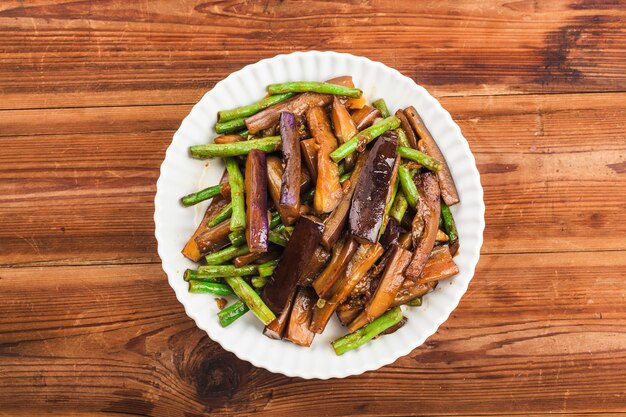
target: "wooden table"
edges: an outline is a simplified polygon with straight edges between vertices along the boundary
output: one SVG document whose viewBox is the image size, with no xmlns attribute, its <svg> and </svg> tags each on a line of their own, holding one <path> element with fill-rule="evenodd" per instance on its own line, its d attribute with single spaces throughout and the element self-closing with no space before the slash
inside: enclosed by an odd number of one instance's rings
<svg viewBox="0 0 626 417">
<path fill-rule="evenodd" d="M 5 0 L 0 7 L 0 415 L 83 414 L 181 416 L 254 414 L 276 416 L 452 414 L 450 415 L 626 413 L 626 4 L 623 0 L 410 2 L 406 1 L 180 1 L 176 2 Z M 153 234 L 153 198 L 160 165 L 173 133 L 195 102 L 220 79 L 247 64 L 280 53 L 313 49 L 344 51 L 368 57 L 394 67 L 426 87 L 457 120 L 474 151 L 485 192 L 486 218 L 485 242 L 476 274 L 458 309 L 433 337 L 411 354 L 380 370 L 341 380 L 311 381 L 286 377 L 258 369 L 222 350 L 185 315 L 162 273 Z"/>
</svg>

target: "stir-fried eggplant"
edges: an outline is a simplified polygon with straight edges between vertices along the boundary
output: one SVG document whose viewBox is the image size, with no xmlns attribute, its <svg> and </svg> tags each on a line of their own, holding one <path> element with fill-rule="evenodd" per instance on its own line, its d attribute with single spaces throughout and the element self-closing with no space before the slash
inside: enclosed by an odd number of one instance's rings
<svg viewBox="0 0 626 417">
<path fill-rule="evenodd" d="M 359 245 L 353 238 L 347 238 L 344 244 L 338 252 L 337 256 L 334 256 L 321 274 L 313 283 L 313 287 L 320 298 L 325 299 L 329 294 L 333 286 L 346 270 L 350 261 L 354 255 Z"/>
<path fill-rule="evenodd" d="M 349 187 L 345 191 L 339 204 L 325 220 L 325 227 L 324 234 L 322 238 L 322 244 L 327 250 L 331 249 L 341 236 L 347 222 L 355 189 L 363 167 L 367 161 L 368 153 L 364 152 L 359 157 L 353 170 L 349 180 Z"/>
<path fill-rule="evenodd" d="M 384 273 L 373 297 L 360 315 L 352 321 L 348 327 L 349 331 L 352 332 L 371 322 L 382 314 L 393 304 L 396 294 L 401 287 L 404 280 L 403 272 L 406 267 L 411 261 L 412 253 L 396 245 L 392 249 L 392 257 L 386 268 Z"/>
<path fill-rule="evenodd" d="M 291 313 L 292 308 L 296 293 L 294 292 L 293 296 L 289 299 L 288 303 L 280 314 L 271 322 L 265 326 L 263 334 L 268 337 L 275 339 L 282 339 Z"/>
<path fill-rule="evenodd" d="M 307 139 L 300 141 L 301 151 L 301 158 L 304 159 L 304 162 L 313 181 L 317 182 L 317 159 L 318 147 L 314 138 L 311 139 Z"/>
<path fill-rule="evenodd" d="M 460 272 L 453 258 L 459 246 L 459 235 L 449 206 L 459 200 L 448 166 L 430 133 L 413 107 L 391 113 L 383 97 L 369 104 L 350 76 L 340 76 L 324 82 L 296 81 L 268 85 L 268 96 L 252 104 L 218 112 L 215 143 L 190 146 L 190 155 L 197 159 L 224 158 L 226 169 L 219 183 L 180 198 L 186 208 L 213 198 L 202 221 L 182 252 L 189 259 L 207 264 L 183 273 L 191 292 L 236 295 L 240 300 L 218 312 L 219 324 L 226 327 L 250 310 L 265 325 L 264 334 L 275 339 L 286 339 L 303 346 L 310 346 L 315 334 L 323 332 L 334 314 L 351 333 L 331 343 L 339 356 L 381 335 L 392 333 L 406 322 L 399 305 L 418 306 L 439 281 Z"/>
<path fill-rule="evenodd" d="M 292 113 L 284 112 L 280 116 L 280 126 L 284 171 L 282 177 L 281 188 L 281 192 L 279 204 L 282 212 L 286 218 L 282 220 L 288 225 L 292 224 L 299 217 L 300 201 L 301 171 L 301 157 L 300 140 L 295 116 Z"/>
<path fill-rule="evenodd" d="M 414 228 L 412 234 L 415 251 L 410 264 L 407 268 L 405 272 L 406 277 L 414 281 L 418 279 L 426 262 L 427 261 L 434 246 L 439 224 L 440 212 L 440 200 L 438 183 L 436 175 L 429 171 L 416 176 L 416 180 L 419 197 L 417 212 L 413 223 L 419 226 Z M 419 233 L 415 232 L 419 229 Z"/>
<path fill-rule="evenodd" d="M 414 107 L 410 106 L 404 111 L 411 125 L 420 138 L 418 145 L 419 150 L 436 159 L 443 163 L 443 167 L 437 174 L 441 191 L 441 195 L 446 204 L 450 206 L 459 202 L 459 196 L 451 173 L 443 154 L 420 116 L 417 112 Z"/>
<path fill-rule="evenodd" d="M 267 171 L 266 156 L 264 152 L 257 150 L 252 150 L 248 156 L 246 162 L 245 178 L 247 210 L 246 211 L 247 218 L 246 223 L 246 238 L 250 252 L 266 252 L 268 247 L 268 240 L 269 226 L 267 211 Z"/>
<path fill-rule="evenodd" d="M 312 107 L 307 112 L 307 118 L 309 127 L 318 147 L 317 160 L 317 183 L 314 198 L 314 209 L 319 213 L 326 213 L 332 211 L 338 204 L 343 194 L 339 180 L 339 172 L 337 164 L 330 159 L 330 153 L 337 148 L 337 141 L 330 128 L 330 122 L 323 108 L 319 107 Z"/>
<path fill-rule="evenodd" d="M 380 228 L 382 224 L 388 190 L 391 184 L 393 169 L 396 160 L 397 142 L 398 136 L 392 132 L 387 132 L 377 140 L 369 154 L 356 186 L 352 200 L 352 204 L 349 216 L 349 233 L 362 243 L 368 242 L 373 243 L 377 241 Z"/>
<path fill-rule="evenodd" d="M 349 264 L 345 272 L 339 281 L 337 281 L 330 292 L 332 294 L 325 300 L 325 304 L 320 307 L 317 304 L 313 310 L 313 317 L 311 325 L 311 330 L 317 333 L 321 333 L 323 331 L 339 304 L 343 303 L 352 291 L 378 259 L 382 255 L 384 251 L 381 244 L 377 243 L 373 245 L 369 244 L 360 245 Z"/>
<path fill-rule="evenodd" d="M 412 149 L 417 149 L 417 144 L 419 139 L 417 136 L 405 114 L 400 108 L 394 115 L 400 119 L 402 129 L 406 135 L 409 145 Z"/>
<path fill-rule="evenodd" d="M 418 279 L 418 283 L 423 283 L 441 280 L 457 274 L 459 271 L 458 267 L 452 257 L 449 247 L 447 245 L 443 245 L 434 248 Z"/>
<path fill-rule="evenodd" d="M 201 259 L 202 255 L 195 240 L 199 235 L 205 232 L 210 228 L 207 225 L 208 221 L 212 218 L 229 203 L 229 202 L 219 195 L 214 197 L 208 207 L 198 227 L 185 246 L 182 251 L 183 255 L 194 262 L 197 262 Z"/>
<path fill-rule="evenodd" d="M 333 102 L 331 112 L 332 119 L 335 135 L 341 144 L 346 142 L 358 133 L 357 127 L 349 112 L 341 101 L 335 96 Z M 353 167 L 356 160 L 356 155 L 351 154 L 346 157 L 344 163 L 349 170 Z"/>
<path fill-rule="evenodd" d="M 301 285 L 307 286 L 311 285 L 313 281 L 324 267 L 331 257 L 331 254 L 321 246 L 318 246 L 303 273 L 301 281 Z"/>
<path fill-rule="evenodd" d="M 228 236 L 230 232 L 230 220 L 226 220 L 213 227 L 208 229 L 195 237 L 195 243 L 201 256 L 211 252 L 216 251 L 225 247 L 230 243 Z"/>
<path fill-rule="evenodd" d="M 397 293 L 391 306 L 397 306 L 406 304 L 408 302 L 424 295 L 431 291 L 436 285 L 437 281 L 433 281 L 422 283 L 415 283 L 409 280 L 405 280 L 401 289 Z"/>
<path fill-rule="evenodd" d="M 388 249 L 392 245 L 399 243 L 400 235 L 405 231 L 396 220 L 392 218 L 390 218 L 383 234 L 380 238 L 379 241 L 383 248 Z"/>
<path fill-rule="evenodd" d="M 307 347 L 312 343 L 315 333 L 311 331 L 309 327 L 311 322 L 313 308 L 316 298 L 314 291 L 309 287 L 302 287 L 297 292 L 290 315 L 285 338 L 299 345 Z"/>
<path fill-rule="evenodd" d="M 289 112 L 297 115 L 304 114 L 309 108 L 317 106 L 328 106 L 332 101 L 332 96 L 330 95 L 307 92 L 296 96 L 290 99 L 275 105 L 245 119 L 245 124 L 250 133 L 253 134 L 265 129 L 271 128 L 279 123 L 280 113 L 285 112 Z"/>
<path fill-rule="evenodd" d="M 380 111 L 375 108 L 371 106 L 366 105 L 360 109 L 353 112 L 352 117 L 357 130 L 360 131 L 372 125 L 377 118 L 381 116 Z"/>
<path fill-rule="evenodd" d="M 323 223 L 306 216 L 302 216 L 298 221 L 276 269 L 271 279 L 265 287 L 263 293 L 263 299 L 271 310 L 276 314 L 280 314 L 294 293 L 298 284 L 300 284 L 309 261 L 315 252 L 320 242 L 324 227 Z"/>
</svg>

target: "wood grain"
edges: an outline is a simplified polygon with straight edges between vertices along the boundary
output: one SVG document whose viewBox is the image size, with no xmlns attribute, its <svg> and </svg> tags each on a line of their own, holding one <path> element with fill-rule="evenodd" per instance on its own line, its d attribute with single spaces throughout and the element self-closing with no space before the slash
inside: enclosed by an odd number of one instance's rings
<svg viewBox="0 0 626 417">
<path fill-rule="evenodd" d="M 159 167 L 173 132 L 189 109 L 188 105 L 173 106 L 135 106 L 125 107 L 3 111 L 0 126 L 3 151 L 0 155 L 0 201 L 3 226 L 0 230 L 0 264 L 54 263 L 59 264 L 158 262 L 153 234 L 153 199 Z M 487 208 L 484 253 L 553 252 L 626 249 L 626 208 L 623 196 L 626 192 L 625 160 L 626 140 L 626 93 L 613 93 L 608 100 L 604 94 L 583 94 L 445 98 L 443 102 L 461 126 L 475 155 L 484 188 Z"/>
<path fill-rule="evenodd" d="M 141 265 L 26 268 L 0 269 L 0 401 L 4 411 L 28 415 L 38 409 L 101 411 L 160 416 L 241 414 L 280 415 L 295 412 L 302 416 L 335 415 L 408 415 L 424 409 L 430 414 L 538 413 L 558 409 L 564 412 L 626 411 L 624 361 L 626 357 L 626 282 L 623 278 L 626 258 L 613 252 L 599 252 L 592 255 L 577 253 L 556 257 L 552 254 L 484 255 L 470 289 L 453 315 L 425 345 L 381 370 L 343 380 L 309 381 L 277 375 L 257 369 L 225 352 L 207 338 L 182 311 L 158 265 Z"/>
<path fill-rule="evenodd" d="M 0 387 L 0 416 L 115 416 L 350 415 L 625 415 L 626 411 L 626 23 L 626 3 L 622 0 L 472 0 L 460 2 L 342 1 L 155 1 L 7 0 L 0 3 Z M 341 380 L 310 381 L 273 374 L 242 361 L 220 348 L 184 314 L 159 266 L 152 217 L 155 185 L 166 148 L 182 119 L 205 92 L 230 73 L 257 60 L 278 54 L 310 49 L 333 50 L 366 56 L 398 69 L 433 93 L 461 127 L 475 156 L 485 192 L 486 224 L 482 257 L 468 292 L 447 322 L 423 346 L 381 370 Z"/>
<path fill-rule="evenodd" d="M 557 0 L 542 3 L 534 0 L 446 2 L 330 1 L 290 2 L 271 0 L 257 3 L 232 0 L 213 2 L 185 1 L 148 3 L 113 0 L 95 2 L 75 1 L 29 1 L 8 0 L 0 5 L 0 48 L 4 56 L 0 64 L 0 88 L 3 94 L 1 108 L 32 108 L 78 106 L 114 106 L 136 104 L 194 103 L 219 80 L 245 65 L 276 54 L 302 50 L 323 49 L 364 55 L 398 69 L 439 96 L 478 94 L 483 95 L 537 92 L 622 91 L 626 80 L 626 12 L 621 1 Z"/>
</svg>

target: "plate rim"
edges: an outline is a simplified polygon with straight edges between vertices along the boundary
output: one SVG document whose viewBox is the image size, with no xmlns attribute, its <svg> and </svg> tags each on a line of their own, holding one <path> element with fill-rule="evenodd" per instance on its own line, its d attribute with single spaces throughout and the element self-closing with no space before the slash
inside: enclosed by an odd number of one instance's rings
<svg viewBox="0 0 626 417">
<path fill-rule="evenodd" d="M 342 378 L 353 375 L 358 375 L 381 367 L 390 364 L 423 345 L 426 340 L 434 334 L 449 318 L 451 313 L 457 308 L 460 301 L 467 291 L 469 283 L 474 278 L 476 267 L 480 258 L 480 252 L 482 247 L 485 224 L 485 214 L 484 193 L 475 159 L 468 142 L 457 123 L 453 120 L 450 114 L 435 97 L 415 81 L 398 70 L 382 63 L 363 56 L 331 51 L 324 51 L 313 50 L 304 52 L 299 51 L 268 57 L 246 65 L 230 74 L 218 82 L 202 96 L 185 117 L 172 137 L 160 166 L 154 201 L 154 209 L 155 237 L 157 241 L 157 251 L 160 258 L 162 268 L 168 278 L 168 283 L 172 289 L 178 301 L 183 307 L 186 315 L 194 321 L 195 325 L 206 333 L 209 338 L 219 344 L 223 349 L 232 353 L 240 359 L 248 362 L 257 367 L 265 369 L 291 377 L 300 377 L 306 379 L 319 379 Z M 296 58 L 303 55 L 326 55 L 334 59 L 341 57 L 351 59 L 363 60 L 369 65 L 383 66 L 387 70 L 391 71 L 396 76 L 406 80 L 428 98 L 432 100 L 438 111 L 446 119 L 445 124 L 454 130 L 456 135 L 459 139 L 465 155 L 468 159 L 476 177 L 479 204 L 477 208 L 479 220 L 476 226 L 478 234 L 478 240 L 476 244 L 476 254 L 470 259 L 471 269 L 468 279 L 462 285 L 460 296 L 450 304 L 451 308 L 447 314 L 441 315 L 442 319 L 438 324 L 429 327 L 426 336 L 416 344 L 406 344 L 403 349 L 396 350 L 390 357 L 380 356 L 365 363 L 357 369 L 350 368 L 341 370 L 331 369 L 326 372 L 309 371 L 305 374 L 298 372 L 299 368 L 295 370 L 269 366 L 254 358 L 235 351 L 210 334 L 209 330 L 200 325 L 198 317 L 183 301 L 172 283 L 172 278 L 166 268 L 166 257 L 161 240 L 165 238 L 161 233 L 158 218 L 160 214 L 160 196 L 163 192 L 164 167 L 168 158 L 173 151 L 173 146 L 176 135 L 187 120 L 192 116 L 211 93 L 232 78 L 247 70 L 252 66 L 266 64 L 270 61 L 283 59 Z"/>
</svg>

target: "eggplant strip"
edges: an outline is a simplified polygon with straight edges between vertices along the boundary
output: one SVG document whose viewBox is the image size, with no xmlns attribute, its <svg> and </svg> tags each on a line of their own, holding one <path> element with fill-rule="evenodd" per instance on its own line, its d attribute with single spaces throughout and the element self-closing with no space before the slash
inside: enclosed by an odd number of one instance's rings
<svg viewBox="0 0 626 417">
<path fill-rule="evenodd" d="M 360 314 L 362 310 L 362 306 L 356 306 L 348 304 L 343 304 L 338 307 L 336 311 L 338 319 L 343 326 L 347 326 L 351 322 Z"/>
<path fill-rule="evenodd" d="M 338 255 L 339 256 L 334 257 L 317 279 L 313 283 L 313 287 L 320 298 L 325 299 L 328 297 L 333 286 L 341 277 L 345 272 L 349 263 L 357 250 L 359 246 L 355 239 L 348 238 Z"/>
<path fill-rule="evenodd" d="M 362 171 L 362 169 L 366 162 L 368 157 L 367 151 L 360 155 L 350 176 L 349 183 L 349 187 L 343 195 L 339 204 L 325 220 L 325 228 L 322 240 L 322 244 L 326 250 L 330 250 L 338 240 L 346 225 L 350 211 L 355 188 Z"/>
<path fill-rule="evenodd" d="M 298 115 L 305 113 L 309 108 L 319 106 L 328 106 L 332 101 L 332 95 L 307 92 L 296 96 L 268 108 L 256 114 L 245 119 L 246 126 L 250 133 L 254 134 L 260 131 L 274 126 L 279 123 L 280 112 L 289 112 Z"/>
<path fill-rule="evenodd" d="M 317 170 L 317 159 L 318 147 L 314 138 L 310 139 L 307 139 L 300 141 L 301 151 L 301 157 L 304 161 L 312 179 L 316 182 L 318 173 Z"/>
<path fill-rule="evenodd" d="M 438 230 L 440 214 L 440 200 L 439 187 L 436 174 L 429 171 L 416 176 L 416 179 L 419 196 L 417 212 L 413 222 L 414 225 L 412 234 L 415 250 L 413 258 L 410 263 L 405 272 L 406 278 L 416 281 L 419 277 L 429 257 L 434 246 Z M 418 230 L 423 228 L 423 231 Z"/>
<path fill-rule="evenodd" d="M 432 290 L 436 286 L 437 282 L 436 281 L 432 281 L 424 283 L 414 283 L 408 280 L 405 280 L 406 288 L 404 284 L 403 285 L 396 295 L 392 304 L 392 306 L 397 306 L 405 304 L 413 300 L 426 294 Z"/>
<path fill-rule="evenodd" d="M 408 141 L 409 146 L 414 149 L 417 149 L 418 138 L 409 121 L 405 113 L 401 110 L 397 110 L 395 115 L 400 121 L 401 127 L 405 134 Z"/>
<path fill-rule="evenodd" d="M 245 188 L 247 209 L 246 212 L 246 238 L 250 252 L 267 252 L 268 243 L 269 226 L 267 204 L 267 173 L 266 154 L 258 150 L 252 150 L 248 156 L 246 161 L 245 178 Z"/>
<path fill-rule="evenodd" d="M 377 118 L 382 116 L 381 115 L 380 111 L 375 108 L 371 106 L 365 105 L 360 109 L 352 113 L 352 118 L 357 130 L 360 131 L 372 125 Z"/>
<path fill-rule="evenodd" d="M 201 256 L 221 249 L 229 245 L 230 243 L 228 236 L 230 232 L 230 220 L 226 220 L 216 226 L 208 229 L 195 237 L 195 242 Z"/>
<path fill-rule="evenodd" d="M 195 238 L 209 229 L 207 225 L 208 221 L 212 218 L 229 203 L 228 201 L 219 195 L 214 197 L 208 207 L 201 221 L 196 230 L 184 247 L 182 251 L 182 254 L 189 259 L 195 262 L 199 262 L 202 257 L 202 255 L 196 243 Z"/>
<path fill-rule="evenodd" d="M 302 281 L 308 262 L 314 254 L 320 242 L 324 227 L 323 223 L 307 216 L 302 216 L 298 221 L 287 245 L 284 250 L 280 261 L 271 279 L 264 288 L 263 294 L 263 298 L 271 310 L 276 314 L 280 314 L 294 294 L 296 290 L 296 286 Z"/>
<path fill-rule="evenodd" d="M 331 116 L 335 134 L 341 144 L 346 142 L 357 134 L 358 130 L 356 125 L 350 114 L 346 108 L 336 96 L 334 98 L 331 110 Z M 356 159 L 356 154 L 350 154 L 345 159 L 344 163 L 348 169 L 353 169 Z"/>
<path fill-rule="evenodd" d="M 396 294 L 401 287 L 404 280 L 403 271 L 411 261 L 412 253 L 398 246 L 394 246 L 392 250 L 392 255 L 374 295 L 371 300 L 360 315 L 352 321 L 348 327 L 349 332 L 353 332 L 376 319 L 380 316 L 393 304 Z"/>
<path fill-rule="evenodd" d="M 368 244 L 364 245 L 360 245 L 342 277 L 333 287 L 331 295 L 326 301 L 323 307 L 315 306 L 313 310 L 313 318 L 311 324 L 311 330 L 317 333 L 322 333 L 331 317 L 339 305 L 345 301 L 360 280 L 366 275 L 368 271 L 385 251 L 379 243 L 372 245 Z"/>
<path fill-rule="evenodd" d="M 307 112 L 307 118 L 311 132 L 318 146 L 317 165 L 317 176 L 316 189 L 314 197 L 314 210 L 319 213 L 326 213 L 332 211 L 339 203 L 343 194 L 339 178 L 339 172 L 337 164 L 330 159 L 330 155 L 337 147 L 337 141 L 330 128 L 330 123 L 323 108 L 319 107 L 312 107 Z"/>
<path fill-rule="evenodd" d="M 286 218 L 285 225 L 290 225 L 294 223 L 300 215 L 299 211 L 300 207 L 301 168 L 301 155 L 300 140 L 295 116 L 292 113 L 284 112 L 280 114 L 280 127 L 282 152 L 284 167 L 281 183 L 281 192 L 279 202 L 281 212 Z"/>
<path fill-rule="evenodd" d="M 453 205 L 459 202 L 459 197 L 451 172 L 442 152 L 421 118 L 414 107 L 410 106 L 404 110 L 404 112 L 411 125 L 420 138 L 418 145 L 418 149 L 441 162 L 443 166 L 437 174 L 441 191 L 441 195 L 443 199 L 448 206 Z"/>
<path fill-rule="evenodd" d="M 420 283 L 424 283 L 441 280 L 457 274 L 459 271 L 458 267 L 453 260 L 449 247 L 446 244 L 435 248 L 432 252 L 417 282 Z"/>
<path fill-rule="evenodd" d="M 273 339 L 282 339 L 291 313 L 292 307 L 296 294 L 295 291 L 288 303 L 280 314 L 271 322 L 265 326 L 263 333 L 266 336 Z"/>
<path fill-rule="evenodd" d="M 312 310 L 316 299 L 315 292 L 309 287 L 301 287 L 298 291 L 294 300 L 286 331 L 285 339 L 289 340 L 299 345 L 307 347 L 310 346 L 315 335 L 309 328 L 312 316 Z"/>
<path fill-rule="evenodd" d="M 303 273 L 301 284 L 307 286 L 311 285 L 313 281 L 326 264 L 331 257 L 330 253 L 320 246 L 315 250 L 313 255 Z"/>
<path fill-rule="evenodd" d="M 380 190 L 389 190 L 396 160 L 397 136 L 394 132 L 386 132 L 377 140 L 368 156 L 354 191 L 349 217 L 349 233 L 361 243 L 368 242 L 372 243 L 376 242 L 383 222 L 383 217 L 387 201 L 387 193 Z"/>
</svg>

